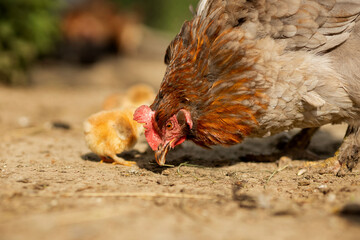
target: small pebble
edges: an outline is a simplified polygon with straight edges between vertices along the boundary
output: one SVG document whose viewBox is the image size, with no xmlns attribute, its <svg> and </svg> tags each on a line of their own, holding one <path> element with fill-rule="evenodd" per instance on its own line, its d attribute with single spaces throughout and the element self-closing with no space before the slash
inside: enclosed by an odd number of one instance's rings
<svg viewBox="0 0 360 240">
<path fill-rule="evenodd" d="M 236 188 L 236 190 L 240 190 L 240 189 L 244 188 L 247 182 L 246 180 L 239 180 L 234 183 L 234 188 Z"/>
<path fill-rule="evenodd" d="M 331 189 L 325 184 L 321 185 L 318 187 L 318 190 L 324 194 L 325 194 L 329 193 Z"/>
<path fill-rule="evenodd" d="M 70 124 L 63 122 L 59 121 L 56 121 L 52 122 L 52 127 L 55 128 L 59 129 L 70 130 L 71 128 Z"/>
<path fill-rule="evenodd" d="M 298 182 L 298 186 L 306 186 L 310 185 L 310 182 L 308 181 L 302 180 Z"/>
<path fill-rule="evenodd" d="M 25 183 L 29 183 L 30 182 L 28 178 L 21 178 L 16 181 L 18 182 Z"/>
<path fill-rule="evenodd" d="M 162 175 L 169 176 L 171 173 L 169 169 L 166 169 L 162 171 Z"/>
<path fill-rule="evenodd" d="M 330 203 L 334 202 L 336 199 L 336 195 L 333 193 L 331 193 L 327 195 L 327 199 L 326 200 Z"/>
<path fill-rule="evenodd" d="M 305 169 L 300 169 L 297 174 L 299 176 L 303 175 L 306 171 L 307 173 L 307 170 Z"/>
<path fill-rule="evenodd" d="M 128 170 L 129 173 L 135 175 L 139 173 L 136 169 L 132 169 Z"/>
<path fill-rule="evenodd" d="M 19 126 L 25 128 L 30 126 L 31 122 L 29 118 L 30 117 L 24 116 L 20 117 L 19 116 L 17 123 L 18 121 Z"/>
</svg>

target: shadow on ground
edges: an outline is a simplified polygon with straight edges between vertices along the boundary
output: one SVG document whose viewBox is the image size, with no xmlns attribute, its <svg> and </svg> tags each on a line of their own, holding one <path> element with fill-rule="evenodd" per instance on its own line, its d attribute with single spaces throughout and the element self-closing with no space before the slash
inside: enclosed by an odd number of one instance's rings
<svg viewBox="0 0 360 240">
<path fill-rule="evenodd" d="M 136 150 L 125 151 L 117 156 L 129 161 L 135 161 L 139 167 L 157 173 L 161 173 L 166 169 L 172 166 L 177 167 L 184 163 L 195 165 L 208 168 L 220 168 L 226 166 L 231 166 L 243 162 L 255 162 L 270 163 L 278 161 L 280 156 L 282 156 L 281 152 L 277 149 L 277 145 L 288 142 L 295 133 L 295 131 L 291 133 L 282 133 L 271 137 L 260 139 L 248 139 L 241 144 L 229 147 L 222 147 L 216 146 L 211 149 L 204 149 L 190 142 L 187 142 L 170 151 L 167 157 L 167 164 L 170 166 L 160 166 L 155 162 L 154 153 L 149 147 L 143 154 Z M 308 149 L 318 155 L 320 160 L 332 156 L 339 146 L 342 143 L 328 132 L 319 130 L 314 137 L 314 139 Z M 83 160 L 95 162 L 100 162 L 101 158 L 95 154 L 90 152 L 81 156 Z M 327 140 L 318 144 L 316 140 L 320 137 Z M 309 160 L 307 159 L 293 159 L 296 160 Z M 260 149 L 255 152 L 254 149 Z M 260 152 L 262 149 L 267 150 Z"/>
</svg>

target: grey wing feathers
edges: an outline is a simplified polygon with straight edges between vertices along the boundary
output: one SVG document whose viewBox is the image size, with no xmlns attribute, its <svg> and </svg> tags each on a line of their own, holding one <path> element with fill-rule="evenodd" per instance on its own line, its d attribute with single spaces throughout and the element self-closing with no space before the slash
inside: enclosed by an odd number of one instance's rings
<svg viewBox="0 0 360 240">
<path fill-rule="evenodd" d="M 347 40 L 356 23 L 360 18 L 360 0 L 256 0 L 249 1 L 243 0 L 200 0 L 198 8 L 197 14 L 203 17 L 207 17 L 215 9 L 223 8 L 223 12 L 226 16 L 226 20 L 223 24 L 232 26 L 222 26 L 224 30 L 230 27 L 238 27 L 241 18 L 243 22 L 240 27 L 245 28 L 248 37 L 261 38 L 270 35 L 276 39 L 285 39 L 287 43 L 287 49 L 302 49 L 315 52 L 323 52 L 333 48 Z"/>
</svg>

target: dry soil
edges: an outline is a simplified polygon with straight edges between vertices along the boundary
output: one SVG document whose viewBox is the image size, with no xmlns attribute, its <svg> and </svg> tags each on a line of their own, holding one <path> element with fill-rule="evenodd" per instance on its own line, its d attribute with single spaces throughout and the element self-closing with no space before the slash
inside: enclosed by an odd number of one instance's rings
<svg viewBox="0 0 360 240">
<path fill-rule="evenodd" d="M 162 50 L 166 48 L 167 41 L 159 41 L 143 49 L 143 54 L 131 57 L 112 57 L 88 67 L 83 67 L 55 62 L 40 63 L 31 72 L 33 86 L 25 88 L 0 87 L 0 239 L 168 239 L 355 239 L 360 239 L 360 218 L 359 213 L 360 189 L 359 168 L 341 178 L 331 174 L 307 173 L 297 176 L 298 171 L 304 166 L 305 161 L 284 159 L 273 163 L 248 162 L 242 156 L 248 153 L 268 153 L 274 150 L 276 143 L 287 137 L 289 133 L 266 139 L 254 139 L 230 148 L 217 147 L 212 150 L 204 150 L 188 142 L 168 155 L 168 163 L 175 167 L 160 167 L 155 164 L 153 153 L 149 150 L 143 153 L 135 151 L 128 152 L 123 157 L 137 162 L 137 166 L 131 167 L 99 163 L 99 158 L 90 153 L 84 142 L 81 122 L 91 114 L 100 110 L 102 101 L 111 93 L 123 91 L 132 84 L 142 82 L 158 87 L 165 69 L 162 60 Z M 330 157 L 339 145 L 346 126 L 325 126 L 313 139 L 311 149 L 322 157 Z"/>
</svg>

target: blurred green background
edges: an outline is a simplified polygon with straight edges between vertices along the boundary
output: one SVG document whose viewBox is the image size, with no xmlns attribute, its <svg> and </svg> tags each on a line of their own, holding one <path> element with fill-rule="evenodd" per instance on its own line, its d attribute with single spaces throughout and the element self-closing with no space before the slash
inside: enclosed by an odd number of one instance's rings
<svg viewBox="0 0 360 240">
<path fill-rule="evenodd" d="M 183 22 L 192 18 L 192 14 L 189 9 L 189 6 L 192 5 L 195 10 L 197 5 L 198 0 L 176 0 L 178 1 L 170 0 L 113 0 L 118 4 L 123 7 L 140 10 L 144 16 L 144 22 L 149 26 L 171 32 L 175 33 L 179 30 Z"/>
<path fill-rule="evenodd" d="M 26 71 L 34 61 L 51 53 L 56 47 L 61 38 L 60 30 L 61 14 L 75 4 L 87 1 L 77 0 L 0 0 L 0 82 L 9 85 L 22 85 L 27 83 Z M 159 0 L 108 0 L 118 5 L 120 10 L 124 10 L 134 12 L 138 14 L 144 24 L 150 27 L 169 32 L 175 34 L 180 28 L 183 22 L 192 18 L 192 14 L 189 9 L 189 5 L 192 5 L 195 10 L 198 0 L 183 0 L 179 1 Z"/>
<path fill-rule="evenodd" d="M 60 2 L 53 0 L 0 0 L 0 82 L 8 84 L 21 84 L 26 82 L 26 77 L 23 76 L 26 69 L 30 63 L 40 56 L 51 51 L 54 46 L 55 40 L 58 39 L 58 19 L 55 13 L 60 7 Z"/>
<path fill-rule="evenodd" d="M 174 33 L 178 32 L 183 22 L 192 18 L 192 14 L 189 9 L 189 6 L 192 5 L 196 9 L 197 4 L 198 0 L 179 0 L 175 1 L 167 0 L 113 0 L 118 4 L 123 7 L 140 11 L 144 16 L 144 21 L 148 26 L 167 31 Z"/>
</svg>

